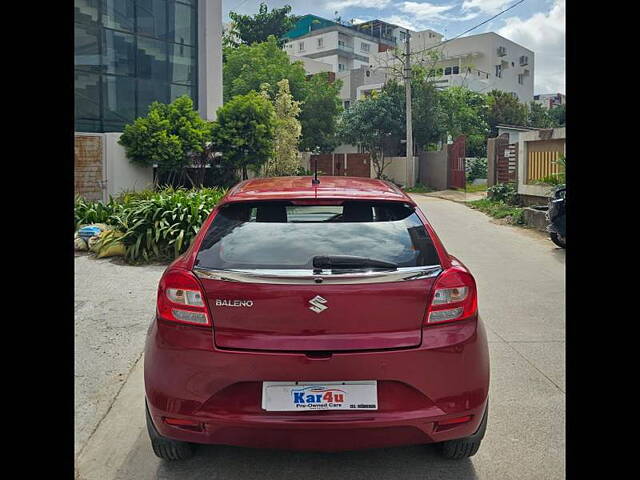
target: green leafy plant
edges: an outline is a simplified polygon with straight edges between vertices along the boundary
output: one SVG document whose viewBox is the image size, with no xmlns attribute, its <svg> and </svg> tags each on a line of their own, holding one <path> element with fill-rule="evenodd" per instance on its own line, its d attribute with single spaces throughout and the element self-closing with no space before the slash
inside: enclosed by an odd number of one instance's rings
<svg viewBox="0 0 640 480">
<path fill-rule="evenodd" d="M 500 183 L 487 188 L 488 195 L 489 199 L 495 202 L 502 202 L 512 205 L 516 203 L 517 196 L 517 192 L 516 187 L 513 183 Z"/>
<path fill-rule="evenodd" d="M 481 178 L 487 178 L 487 158 L 480 158 L 476 158 L 470 159 L 465 163 L 467 182 L 472 182 L 476 179 Z"/>
<path fill-rule="evenodd" d="M 154 260 L 172 260 L 185 251 L 195 236 L 204 221 L 216 204 L 224 194 L 225 190 L 204 188 L 197 190 L 192 190 L 168 188 L 148 198 L 134 201 L 117 217 L 117 228 L 125 234 L 119 239 L 126 247 L 125 259 L 131 263 L 148 262 Z"/>
<path fill-rule="evenodd" d="M 258 172 L 264 163 L 273 155 L 274 147 L 274 138 L 276 127 L 276 117 L 274 108 L 270 101 L 264 95 L 251 90 L 247 95 L 236 95 L 218 109 L 213 131 L 214 141 L 219 147 L 222 153 L 222 161 L 236 169 L 242 169 L 243 180 L 248 178 L 248 169 Z"/>
<path fill-rule="evenodd" d="M 511 205 L 502 201 L 496 201 L 492 199 L 483 199 L 465 203 L 470 207 L 479 210 L 496 219 L 507 219 L 510 223 L 518 225 L 524 225 L 524 209 L 522 208 Z"/>
<path fill-rule="evenodd" d="M 111 198 L 106 204 L 98 201 L 88 201 L 76 195 L 74 208 L 75 226 L 76 231 L 80 225 L 98 223 L 112 224 L 115 220 L 115 216 L 121 211 L 123 207 L 122 203 Z"/>
<path fill-rule="evenodd" d="M 298 119 L 300 112 L 300 102 L 293 100 L 290 92 L 287 78 L 278 82 L 278 92 L 273 101 L 275 112 L 274 147 L 274 152 L 272 157 L 268 159 L 264 165 L 263 172 L 264 176 L 285 176 L 295 174 L 300 164 L 298 144 L 301 133 L 301 125 Z M 262 92 L 269 100 L 267 89 L 268 85 L 264 84 Z"/>
<path fill-rule="evenodd" d="M 118 142 L 124 147 L 127 156 L 133 163 L 149 166 L 158 165 L 159 174 L 170 172 L 175 175 L 179 174 L 186 175 L 186 167 L 192 163 L 194 154 L 198 154 L 204 151 L 211 138 L 212 123 L 203 120 L 195 109 L 191 98 L 184 94 L 169 104 L 154 102 L 150 105 L 148 114 L 135 120 L 132 124 L 126 125 Z"/>
<path fill-rule="evenodd" d="M 87 202 L 79 198 L 76 199 L 76 225 L 84 223 L 106 223 L 114 226 L 117 231 L 121 232 L 123 236 L 109 235 L 101 243 L 101 248 L 108 248 L 113 242 L 122 242 L 125 246 L 125 260 L 130 263 L 140 263 L 171 260 L 182 254 L 186 250 L 210 212 L 226 192 L 223 188 L 206 188 L 191 190 L 166 187 L 157 192 L 149 191 L 126 193 L 104 204 L 100 202 Z"/>
<path fill-rule="evenodd" d="M 233 34 L 229 39 L 227 43 L 233 46 L 240 44 L 244 44 L 248 45 L 266 41 L 269 35 L 274 35 L 278 42 L 278 46 L 282 47 L 285 41 L 283 35 L 293 28 L 298 17 L 290 14 L 292 7 L 289 5 L 285 5 L 281 8 L 274 8 L 269 12 L 266 3 L 260 2 L 258 13 L 253 15 L 243 15 L 232 11 L 228 14 L 233 23 Z"/>
</svg>

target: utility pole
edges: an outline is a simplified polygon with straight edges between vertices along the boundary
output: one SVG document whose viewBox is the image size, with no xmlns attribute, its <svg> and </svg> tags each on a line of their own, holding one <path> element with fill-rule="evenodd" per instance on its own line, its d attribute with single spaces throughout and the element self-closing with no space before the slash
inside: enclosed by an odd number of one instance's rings
<svg viewBox="0 0 640 480">
<path fill-rule="evenodd" d="M 412 187 L 414 183 L 413 153 L 412 130 L 411 88 L 411 84 L 410 39 L 409 29 L 406 29 L 404 71 L 406 111 L 406 155 L 407 159 L 406 164 L 406 170 L 407 186 Z"/>
</svg>

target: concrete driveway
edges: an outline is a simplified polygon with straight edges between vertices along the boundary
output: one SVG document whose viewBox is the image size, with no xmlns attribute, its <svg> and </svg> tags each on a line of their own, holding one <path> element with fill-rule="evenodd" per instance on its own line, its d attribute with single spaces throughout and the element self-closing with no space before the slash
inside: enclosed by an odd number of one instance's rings
<svg viewBox="0 0 640 480">
<path fill-rule="evenodd" d="M 223 479 L 272 478 L 310 480 L 332 478 L 359 479 L 560 479 L 565 477 L 565 386 L 564 252 L 540 233 L 495 223 L 488 217 L 459 203 L 421 195 L 414 195 L 449 251 L 460 258 L 475 274 L 479 290 L 479 308 L 488 330 L 491 359 L 491 399 L 487 434 L 478 453 L 470 459 L 456 462 L 440 459 L 434 447 L 424 446 L 329 454 L 255 450 L 232 447 L 200 447 L 194 459 L 177 463 L 166 463 L 153 456 L 146 434 L 144 418 L 142 362 L 138 360 L 99 423 L 86 441 L 77 460 L 78 478 L 87 479 Z M 127 330 L 126 345 L 142 346 L 145 331 L 135 322 L 147 322 L 148 318 L 133 318 L 135 314 L 153 310 L 151 283 L 162 271 L 157 267 L 130 267 L 110 265 L 131 272 L 123 276 L 114 270 L 109 272 L 123 292 L 130 286 L 148 292 L 135 300 L 136 306 L 132 311 L 115 297 L 106 300 L 102 307 L 113 314 L 102 318 L 107 325 L 115 318 L 126 318 L 136 327 Z M 77 296 L 87 298 L 88 284 L 76 282 Z M 77 263 L 77 272 L 101 262 L 85 259 Z M 120 344 L 112 342 L 104 348 L 117 350 Z M 91 367 L 82 370 L 89 376 Z"/>
</svg>

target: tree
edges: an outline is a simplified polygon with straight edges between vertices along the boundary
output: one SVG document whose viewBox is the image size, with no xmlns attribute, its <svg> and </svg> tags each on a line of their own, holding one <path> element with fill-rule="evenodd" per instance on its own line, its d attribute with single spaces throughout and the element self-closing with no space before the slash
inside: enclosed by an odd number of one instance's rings
<svg viewBox="0 0 640 480">
<path fill-rule="evenodd" d="M 311 76 L 306 82 L 306 92 L 300 118 L 302 126 L 302 138 L 300 144 L 300 150 L 326 152 L 330 152 L 337 146 L 336 129 L 338 118 L 343 109 L 339 95 L 342 84 L 341 80 L 331 81 L 327 72 L 323 72 Z"/>
<path fill-rule="evenodd" d="M 260 3 L 258 13 L 254 15 L 242 15 L 235 12 L 229 12 L 229 16 L 233 23 L 233 27 L 231 33 L 226 38 L 226 44 L 236 46 L 241 44 L 246 45 L 250 45 L 267 41 L 270 35 L 274 36 L 280 49 L 285 41 L 281 39 L 283 35 L 294 27 L 295 23 L 299 17 L 290 14 L 292 8 L 289 4 L 281 8 L 274 8 L 269 12 L 266 3 Z"/>
<path fill-rule="evenodd" d="M 466 151 L 469 156 L 476 157 L 486 157 L 486 143 L 489 127 L 487 120 L 488 111 L 487 98 L 482 94 L 472 91 L 465 87 L 459 86 L 454 86 L 439 92 L 439 104 L 442 121 L 446 132 L 454 138 L 460 135 L 467 135 Z"/>
<path fill-rule="evenodd" d="M 549 115 L 551 119 L 553 127 L 561 127 L 566 125 L 566 115 L 565 104 L 561 105 L 557 105 L 553 107 L 549 110 Z"/>
<path fill-rule="evenodd" d="M 440 104 L 440 99 L 439 92 L 431 78 L 427 75 L 427 71 L 424 67 L 414 66 L 413 71 L 411 84 L 412 98 L 412 111 L 414 144 L 421 150 L 425 150 L 430 143 L 434 143 L 441 139 L 446 132 L 445 131 Z M 404 87 L 402 93 L 404 99 Z"/>
<path fill-rule="evenodd" d="M 300 118 L 302 129 L 301 149 L 312 150 L 317 148 L 323 151 L 331 151 L 335 145 L 335 131 L 337 117 L 341 109 L 339 94 L 342 83 L 338 80 L 331 82 L 327 73 L 313 75 L 308 79 L 301 62 L 291 62 L 288 55 L 278 47 L 274 37 L 270 36 L 266 42 L 254 44 L 250 46 L 242 45 L 237 48 L 225 48 L 225 62 L 223 68 L 224 99 L 226 101 L 233 96 L 247 93 L 252 90 L 258 92 L 264 83 L 269 84 L 269 97 L 274 98 L 277 93 L 277 83 L 283 79 L 287 79 L 293 100 L 302 102 Z"/>
<path fill-rule="evenodd" d="M 401 136 L 404 129 L 404 117 L 402 107 L 394 96 L 383 91 L 379 93 L 374 92 L 371 97 L 358 101 L 354 106 L 342 113 L 339 123 L 340 139 L 346 143 L 361 145 L 366 150 L 370 152 L 376 175 L 376 178 L 383 178 L 384 170 L 388 164 L 385 161 L 385 144 L 391 136 Z"/>
<path fill-rule="evenodd" d="M 301 133 L 301 125 L 297 117 L 300 113 L 300 102 L 294 100 L 289 89 L 288 80 L 284 79 L 278 82 L 278 93 L 274 99 L 275 115 L 274 150 L 274 156 L 264 164 L 264 176 L 279 176 L 294 175 L 300 167 L 298 144 Z M 267 89 L 263 88 L 263 95 L 268 98 Z"/>
<path fill-rule="evenodd" d="M 203 152 L 212 138 L 212 124 L 202 119 L 194 109 L 192 100 L 189 96 L 185 95 L 178 98 L 169 104 L 154 102 L 150 105 L 148 114 L 135 120 L 132 124 L 126 125 L 119 141 L 131 162 L 143 165 L 152 166 L 157 163 L 159 175 L 170 173 L 173 180 L 177 174 L 186 175 L 193 185 L 193 180 L 189 177 L 186 168 L 191 162 L 192 156 Z"/>
<path fill-rule="evenodd" d="M 222 153 L 222 161 L 242 171 L 243 180 L 248 178 L 247 169 L 251 168 L 254 172 L 258 172 L 261 166 L 272 156 L 275 127 L 275 114 L 273 106 L 269 100 L 254 90 L 245 95 L 238 95 L 232 98 L 217 110 L 217 119 L 213 127 L 213 139 Z"/>
<path fill-rule="evenodd" d="M 533 101 L 529 103 L 528 114 L 528 118 L 527 125 L 532 127 L 539 128 L 551 128 L 553 125 L 553 121 L 548 112 L 543 106 L 536 102 Z"/>
<path fill-rule="evenodd" d="M 497 124 L 525 125 L 527 120 L 527 110 L 525 105 L 519 102 L 516 96 L 506 92 L 497 90 L 493 90 L 487 94 L 487 98 L 489 109 L 487 116 L 487 121 L 491 130 L 491 136 L 497 136 Z"/>
<path fill-rule="evenodd" d="M 288 55 L 278 45 L 274 36 L 269 36 L 266 42 L 249 45 L 241 45 L 237 48 L 225 48 L 225 61 L 223 67 L 223 94 L 225 103 L 233 96 L 246 94 L 251 91 L 259 92 L 262 84 L 266 83 L 270 85 L 269 95 L 273 97 L 276 93 L 276 86 L 279 81 L 286 78 L 289 82 L 291 92 L 295 100 L 303 100 L 306 92 L 306 74 L 301 62 L 291 62 Z"/>
</svg>

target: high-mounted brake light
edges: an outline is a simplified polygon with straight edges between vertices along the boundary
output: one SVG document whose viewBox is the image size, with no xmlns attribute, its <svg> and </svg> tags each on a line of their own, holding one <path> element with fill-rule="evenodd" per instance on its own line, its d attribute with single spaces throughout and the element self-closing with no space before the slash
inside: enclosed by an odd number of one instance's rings
<svg viewBox="0 0 640 480">
<path fill-rule="evenodd" d="M 202 291 L 196 278 L 190 271 L 177 270 L 166 273 L 162 278 L 159 285 L 157 303 L 157 312 L 159 317 L 165 320 L 182 323 L 207 326 L 212 324 L 211 323 Z"/>
<path fill-rule="evenodd" d="M 426 321 L 427 325 L 447 322 L 463 320 L 471 317 L 477 313 L 477 298 L 475 282 L 471 274 L 461 267 L 454 266 L 444 271 L 438 278 L 434 287 L 434 293 L 431 304 L 428 310 Z"/>
</svg>

